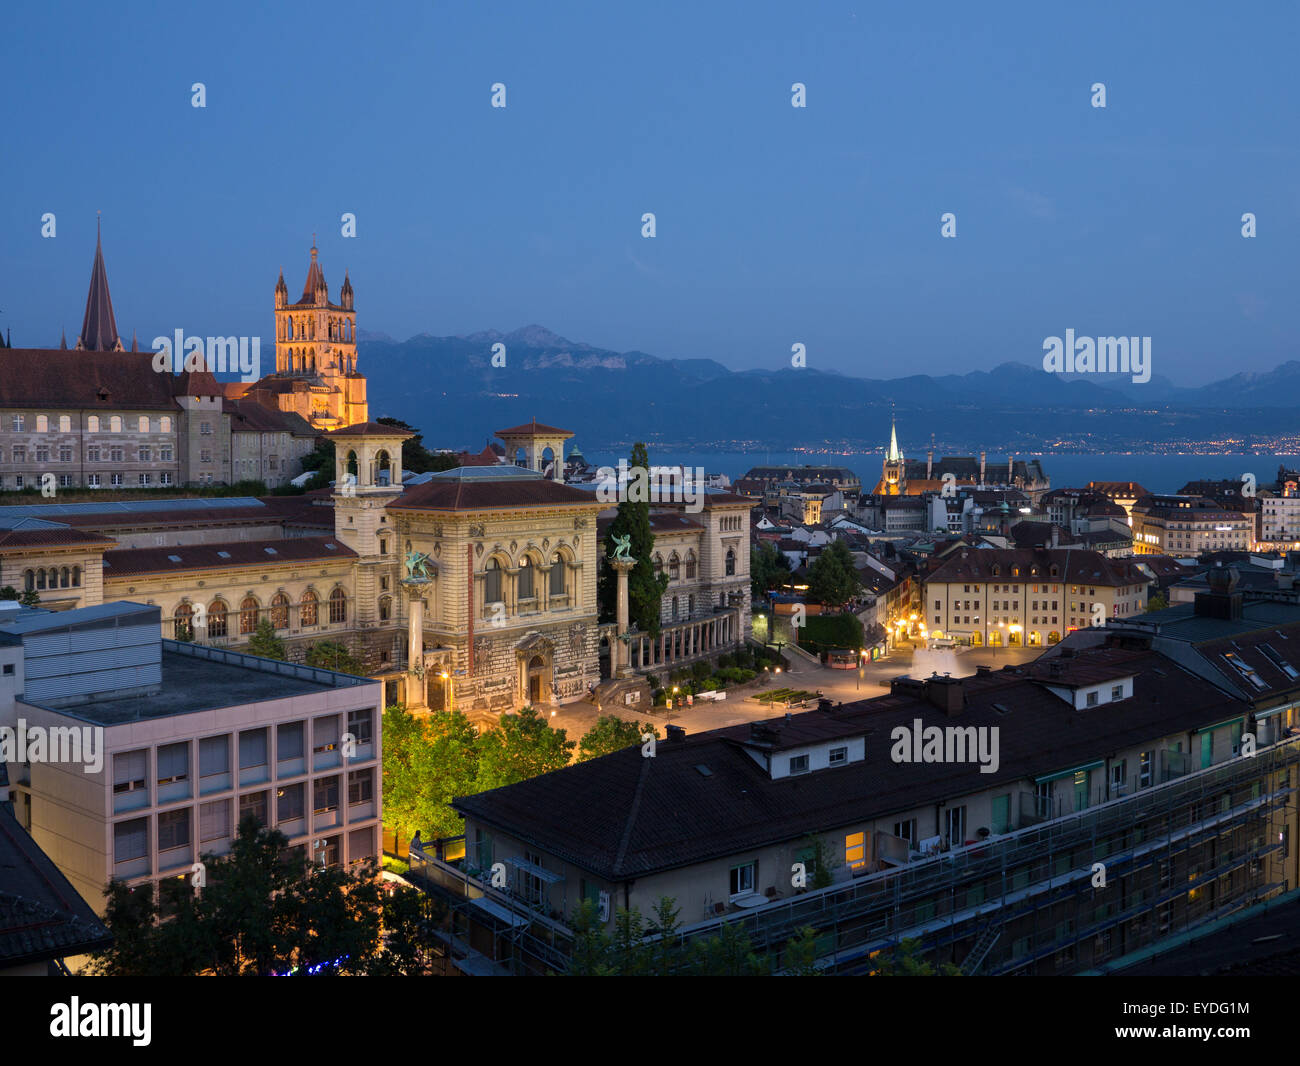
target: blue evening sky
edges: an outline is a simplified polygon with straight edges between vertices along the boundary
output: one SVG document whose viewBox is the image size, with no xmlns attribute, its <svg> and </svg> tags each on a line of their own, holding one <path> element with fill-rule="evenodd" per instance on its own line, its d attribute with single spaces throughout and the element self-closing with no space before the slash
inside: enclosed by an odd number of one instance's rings
<svg viewBox="0 0 1300 1066">
<path fill-rule="evenodd" d="M 658 2 L 448 2 L 374 5 L 317 1 L 300 4 L 18 4 L 6 12 L 0 90 L 5 112 L 0 205 L 0 321 L 20 346 L 45 346 L 78 334 L 100 209 L 105 252 L 119 330 L 142 340 L 174 332 L 272 336 L 272 290 L 281 265 L 293 298 L 301 291 L 313 230 L 333 296 L 350 269 L 361 328 L 401 338 L 541 324 L 578 342 L 669 357 L 711 357 L 733 368 L 789 366 L 791 343 L 806 343 L 809 365 L 864 376 L 966 371 L 1010 360 L 1039 364 L 1045 335 L 1151 335 L 1155 373 L 1190 385 L 1300 357 L 1296 259 L 1300 235 L 1298 5 L 1288 3 L 1078 3 Z M 957 239 L 940 238 L 940 214 L 957 213 Z M 807 108 L 791 108 L 791 83 L 807 84 Z M 507 108 L 489 107 L 493 82 L 507 85 Z M 1258 216 L 1258 238 L 1241 238 L 1241 215 Z M 1090 107 L 1091 84 L 1105 82 L 1107 108 Z M 57 214 L 57 238 L 41 239 L 43 213 Z M 356 239 L 339 235 L 343 212 L 357 215 Z M 207 108 L 190 107 L 193 82 L 206 84 Z M 640 236 L 642 213 L 657 215 L 657 237 Z"/>
</svg>

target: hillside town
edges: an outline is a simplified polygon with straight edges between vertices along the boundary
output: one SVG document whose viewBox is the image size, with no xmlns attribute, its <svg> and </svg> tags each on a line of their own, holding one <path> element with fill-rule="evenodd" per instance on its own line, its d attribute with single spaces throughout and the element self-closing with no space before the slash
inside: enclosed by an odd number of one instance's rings
<svg viewBox="0 0 1300 1066">
<path fill-rule="evenodd" d="M 1204 481 L 1161 495 L 1129 480 L 1054 487 L 1041 459 L 991 455 L 906 458 L 893 425 L 879 474 L 836 466 L 755 466 L 738 477 L 658 464 L 640 443 L 616 469 L 589 464 L 570 430 L 536 420 L 483 432 L 483 448 L 369 412 L 350 277 L 334 301 L 313 246 L 302 299 L 290 305 L 283 273 L 274 288 L 276 370 L 253 381 L 220 381 L 206 366 L 162 372 L 117 333 L 102 244 L 96 244 L 82 330 L 71 348 L 0 348 L 0 852 L 0 973 L 138 973 L 160 964 L 152 937 L 230 918 L 177 902 L 234 873 L 252 846 L 347 880 L 375 928 L 369 945 L 166 957 L 186 973 L 277 972 L 329 965 L 343 972 L 496 975 L 612 972 L 711 973 L 873 973 L 897 955 L 945 973 L 1043 975 L 1126 972 L 1164 944 L 1300 887 L 1289 782 L 1300 753 L 1300 675 L 1288 642 L 1300 639 L 1300 471 L 1280 469 L 1275 485 Z M 423 915 L 401 960 L 390 945 L 397 898 Z M 640 954 L 615 951 L 611 938 L 634 925 Z M 145 934 L 125 916 L 143 904 L 158 918 Z M 1098 895 L 1093 863 L 1113 868 L 1113 890 Z"/>
</svg>

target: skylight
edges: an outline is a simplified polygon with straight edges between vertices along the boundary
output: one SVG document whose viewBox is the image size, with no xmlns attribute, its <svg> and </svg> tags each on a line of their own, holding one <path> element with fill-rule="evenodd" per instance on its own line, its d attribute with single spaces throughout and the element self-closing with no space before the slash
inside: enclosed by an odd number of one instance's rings
<svg viewBox="0 0 1300 1066">
<path fill-rule="evenodd" d="M 1280 656 L 1278 652 L 1268 643 L 1264 643 L 1259 646 L 1261 651 L 1270 662 L 1284 673 L 1290 680 L 1296 680 L 1300 675 L 1298 671 Z"/>
<path fill-rule="evenodd" d="M 276 549 L 269 547 L 264 548 L 264 552 L 269 555 L 274 555 L 278 554 Z"/>
<path fill-rule="evenodd" d="M 181 557 L 173 554 L 168 556 L 169 560 L 175 563 L 178 563 L 182 562 Z"/>
<path fill-rule="evenodd" d="M 220 558 L 228 559 L 231 558 L 231 554 L 228 552 L 220 549 L 217 553 Z"/>
<path fill-rule="evenodd" d="M 1260 689 L 1265 689 L 1269 687 L 1250 666 L 1232 652 L 1225 652 L 1222 657 L 1239 673 L 1256 687 Z"/>
</svg>

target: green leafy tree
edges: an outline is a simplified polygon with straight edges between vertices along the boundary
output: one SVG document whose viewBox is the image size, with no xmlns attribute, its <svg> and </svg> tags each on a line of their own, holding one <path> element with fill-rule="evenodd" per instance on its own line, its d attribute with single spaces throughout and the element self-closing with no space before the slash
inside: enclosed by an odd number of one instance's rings
<svg viewBox="0 0 1300 1066">
<path fill-rule="evenodd" d="M 584 761 L 603 756 L 627 747 L 643 743 L 642 738 L 647 732 L 658 739 L 659 733 L 656 727 L 648 723 L 626 721 L 613 715 L 601 715 L 589 730 L 579 740 L 577 761 Z"/>
<path fill-rule="evenodd" d="M 860 587 L 860 581 L 855 570 L 851 553 L 846 544 L 841 540 L 837 540 L 826 546 L 810 566 L 808 572 L 809 595 L 827 606 L 838 607 L 850 600 Z"/>
<path fill-rule="evenodd" d="M 418 719 L 401 707 L 391 707 L 385 712 L 383 737 L 384 755 L 383 785 L 385 824 L 409 836 L 417 830 L 431 839 L 455 836 L 463 832 L 464 822 L 449 804 L 453 798 L 481 791 L 478 781 L 479 740 L 475 727 L 461 711 L 438 711 Z"/>
<path fill-rule="evenodd" d="M 629 609 L 629 622 L 635 624 L 639 631 L 654 637 L 659 634 L 661 600 L 669 579 L 667 574 L 655 574 L 652 553 L 655 538 L 651 531 L 648 500 L 631 499 L 637 494 L 630 476 L 628 491 L 619 503 L 617 515 L 608 527 L 603 544 L 603 553 L 607 557 L 613 554 L 615 536 L 630 535 L 630 556 L 638 564 L 628 573 Z M 598 600 L 602 619 L 608 621 L 617 620 L 617 572 L 612 566 L 601 565 L 598 578 Z M 639 469 L 647 472 L 646 479 L 638 484 L 648 484 L 649 459 L 645 443 L 638 442 L 633 447 L 630 460 L 630 472 Z"/>
<path fill-rule="evenodd" d="M 307 665 L 362 676 L 366 675 L 365 667 L 361 660 L 352 654 L 346 645 L 337 641 L 322 641 L 311 645 L 306 652 L 305 659 Z"/>
<path fill-rule="evenodd" d="M 284 642 L 277 636 L 274 627 L 268 618 L 261 618 L 258 623 L 256 629 L 249 642 L 247 649 L 247 653 L 269 659 L 286 660 L 286 652 Z"/>
<path fill-rule="evenodd" d="M 722 925 L 716 935 L 707 939 L 700 939 L 692 942 L 689 953 L 689 972 L 698 976 L 758 976 L 766 972 L 763 962 L 752 949 L 752 943 L 747 933 L 737 925 L 729 922 Z"/>
<path fill-rule="evenodd" d="M 195 891 L 188 878 L 165 880 L 156 904 L 148 893 L 130 891 L 118 881 L 108 885 L 105 923 L 115 937 L 112 947 L 92 959 L 91 973 L 113 976 L 261 976 L 277 973 L 364 973 L 380 950 L 381 897 L 370 869 L 355 877 L 339 867 L 313 868 L 288 850 L 288 838 L 248 817 L 242 821 L 228 856 L 202 855 L 206 884 Z"/>
<path fill-rule="evenodd" d="M 823 976 L 822 972 L 816 965 L 817 955 L 817 931 L 810 927 L 802 927 L 795 936 L 786 942 L 784 962 L 787 973 L 793 976 Z"/>
<path fill-rule="evenodd" d="M 40 606 L 40 598 L 38 594 L 35 590 L 26 590 L 19 595 L 18 600 L 23 606 L 32 607 Z"/>
<path fill-rule="evenodd" d="M 592 899 L 584 898 L 579 903 L 571 917 L 569 923 L 574 935 L 569 965 L 565 971 L 566 976 L 614 976 L 617 972 L 610 958 L 610 938 L 599 921 L 597 905 Z"/>
<path fill-rule="evenodd" d="M 656 904 L 651 918 L 646 926 L 646 935 L 659 938 L 648 946 L 647 971 L 656 976 L 671 976 L 675 961 L 681 956 L 680 909 L 673 906 L 675 901 L 672 897 L 662 896 Z"/>
<path fill-rule="evenodd" d="M 1151 596 L 1148 601 L 1145 608 L 1146 612 L 1152 612 L 1166 609 L 1169 605 L 1167 599 L 1160 593 L 1156 593 Z"/>
<path fill-rule="evenodd" d="M 937 971 L 931 963 L 920 957 L 921 943 L 918 939 L 908 938 L 901 941 L 893 956 L 883 957 L 878 961 L 877 974 L 881 976 L 961 976 L 960 968 L 950 963 L 942 963 Z"/>
<path fill-rule="evenodd" d="M 426 893 L 404 886 L 399 886 L 384 895 L 382 906 L 382 946 L 364 965 L 365 976 L 420 976 L 429 974 L 439 927 L 447 915 L 447 909 Z"/>
<path fill-rule="evenodd" d="M 756 601 L 760 600 L 771 590 L 782 586 L 788 582 L 791 571 L 788 557 L 770 542 L 764 540 L 756 552 L 751 553 L 750 567 L 751 577 L 752 599 Z"/>
<path fill-rule="evenodd" d="M 522 781 L 567 766 L 576 743 L 567 739 L 565 730 L 551 728 L 546 719 L 529 705 L 516 712 L 503 715 L 495 728 L 479 738 L 478 745 L 479 756 L 476 791 L 485 791 Z"/>
</svg>

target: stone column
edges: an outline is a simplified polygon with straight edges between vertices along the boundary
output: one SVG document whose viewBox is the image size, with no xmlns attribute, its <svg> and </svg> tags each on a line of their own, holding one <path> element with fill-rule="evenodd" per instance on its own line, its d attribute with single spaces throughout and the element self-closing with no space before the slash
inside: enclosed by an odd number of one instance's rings
<svg viewBox="0 0 1300 1066">
<path fill-rule="evenodd" d="M 616 678 L 629 677 L 632 673 L 630 662 L 630 642 L 625 643 L 622 637 L 629 629 L 630 601 L 628 579 L 629 572 L 638 564 L 635 559 L 618 559 L 610 558 L 606 561 L 617 571 L 617 605 L 616 609 L 617 629 L 614 640 L 611 645 L 612 662 L 611 669 L 612 676 Z"/>
<path fill-rule="evenodd" d="M 424 655 L 423 632 L 424 596 L 428 582 L 414 579 L 406 579 L 401 583 L 408 593 L 408 632 L 407 673 L 405 677 L 405 703 L 409 710 L 427 709 L 427 699 L 426 678 L 423 672 Z M 420 674 L 412 673 L 418 665 L 420 669 Z"/>
</svg>

